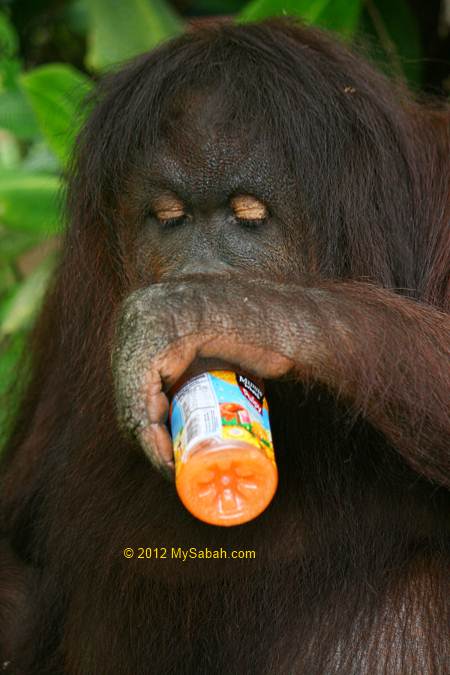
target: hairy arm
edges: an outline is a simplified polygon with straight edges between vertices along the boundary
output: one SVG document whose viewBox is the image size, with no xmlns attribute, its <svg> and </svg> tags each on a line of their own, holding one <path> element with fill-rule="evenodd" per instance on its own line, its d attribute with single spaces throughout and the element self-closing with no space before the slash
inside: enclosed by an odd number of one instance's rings
<svg viewBox="0 0 450 675">
<path fill-rule="evenodd" d="M 167 398 L 164 394 L 196 357 L 218 357 L 265 378 L 274 378 L 289 372 L 300 379 L 320 381 L 379 429 L 415 470 L 439 484 L 450 485 L 450 317 L 434 308 L 397 295 L 388 290 L 357 282 L 325 282 L 313 287 L 228 276 L 205 276 L 153 285 L 132 294 L 125 303 L 118 329 L 114 365 L 120 412 L 123 424 L 134 431 L 153 460 L 162 465 L 170 461 L 170 440 L 163 423 L 167 415 Z"/>
</svg>

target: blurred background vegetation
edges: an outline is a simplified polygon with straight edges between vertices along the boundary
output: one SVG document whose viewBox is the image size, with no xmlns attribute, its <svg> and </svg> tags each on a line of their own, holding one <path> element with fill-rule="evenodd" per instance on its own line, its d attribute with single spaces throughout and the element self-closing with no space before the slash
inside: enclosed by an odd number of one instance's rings
<svg viewBox="0 0 450 675">
<path fill-rule="evenodd" d="M 5 400 L 9 385 L 13 383 L 21 360 L 26 357 L 23 347 L 58 255 L 62 221 L 60 214 L 66 167 L 75 135 L 82 122 L 81 102 L 103 72 L 175 35 L 221 16 L 242 22 L 283 14 L 299 16 L 306 22 L 336 31 L 346 41 L 358 43 L 379 66 L 393 76 L 405 80 L 414 91 L 444 98 L 450 93 L 450 0 L 250 0 L 45 0 L 0 0 L 0 443 L 7 433 L 5 412 L 12 402 Z"/>
</svg>

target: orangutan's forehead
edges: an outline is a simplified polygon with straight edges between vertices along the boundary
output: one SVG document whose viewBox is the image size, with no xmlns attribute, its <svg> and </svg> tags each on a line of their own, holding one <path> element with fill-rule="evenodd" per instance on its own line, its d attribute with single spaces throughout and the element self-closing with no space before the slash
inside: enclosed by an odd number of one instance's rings
<svg viewBox="0 0 450 675">
<path fill-rule="evenodd" d="M 174 191 L 180 194 L 186 190 L 192 197 L 234 192 L 238 190 L 254 194 L 262 199 L 268 199 L 278 178 L 279 167 L 282 161 L 274 158 L 264 137 L 256 139 L 247 138 L 238 127 L 234 128 L 232 123 L 225 118 L 218 105 L 220 101 L 215 94 L 209 96 L 195 96 L 185 101 L 181 109 L 175 108 L 175 117 L 168 119 L 163 118 L 161 124 L 161 133 L 153 155 L 152 171 L 160 175 L 163 181 L 174 185 Z"/>
</svg>

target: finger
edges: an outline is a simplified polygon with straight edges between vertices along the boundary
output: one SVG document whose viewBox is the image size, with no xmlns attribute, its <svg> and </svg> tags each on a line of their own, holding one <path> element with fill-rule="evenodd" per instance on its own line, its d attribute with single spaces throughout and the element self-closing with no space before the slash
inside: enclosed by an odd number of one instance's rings
<svg viewBox="0 0 450 675">
<path fill-rule="evenodd" d="M 166 476 L 172 479 L 174 478 L 174 464 L 172 440 L 166 426 L 162 424 L 151 424 L 140 431 L 139 435 L 139 439 L 143 449 L 153 464 L 157 466 Z"/>
<path fill-rule="evenodd" d="M 227 361 L 264 379 L 280 377 L 290 371 L 294 366 L 294 362 L 287 357 L 279 353 L 269 349 L 255 345 L 235 341 L 229 338 L 224 338 L 220 337 L 200 346 L 199 351 L 199 356 L 210 357 L 220 357 Z"/>
</svg>

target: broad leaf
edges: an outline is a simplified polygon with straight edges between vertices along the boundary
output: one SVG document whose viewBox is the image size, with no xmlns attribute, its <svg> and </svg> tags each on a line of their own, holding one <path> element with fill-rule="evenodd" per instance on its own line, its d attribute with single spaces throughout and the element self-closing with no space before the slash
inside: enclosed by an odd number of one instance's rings
<svg viewBox="0 0 450 675">
<path fill-rule="evenodd" d="M 315 24 L 340 33 L 346 37 L 352 36 L 358 25 L 361 10 L 362 0 L 253 0 L 241 11 L 238 21 L 249 21 L 260 20 L 273 16 L 288 16 L 299 17 L 306 23 Z"/>
<path fill-rule="evenodd" d="M 2 251 L 0 255 L 0 299 L 13 288 L 17 282 L 16 275 L 12 265 L 7 261 Z M 0 245 L 1 247 L 1 240 Z"/>
<path fill-rule="evenodd" d="M 2 303 L 0 307 L 0 340 L 23 329 L 28 329 L 40 306 L 53 270 L 56 257 L 54 254 L 49 254 L 45 259 L 25 280 L 14 289 Z"/>
<path fill-rule="evenodd" d="M 0 129 L 5 129 L 12 132 L 21 139 L 30 139 L 39 135 L 39 130 L 33 110 L 26 99 L 24 93 L 19 89 L 18 81 L 21 69 L 21 64 L 19 60 L 10 58 L 4 59 L 0 59 Z"/>
<path fill-rule="evenodd" d="M 41 131 L 51 148 L 64 165 L 69 159 L 75 137 L 83 121 L 83 103 L 92 86 L 91 80 L 71 66 L 63 64 L 50 64 L 35 69 L 27 73 L 20 78 L 21 84 L 34 111 Z"/>
<path fill-rule="evenodd" d="M 0 128 L 10 131 L 22 139 L 30 139 L 34 138 L 40 134 L 39 128 L 33 111 L 21 90 L 8 90 L 0 93 Z"/>
<path fill-rule="evenodd" d="M 16 32 L 13 26 L 4 12 L 0 11 L 0 54 L 2 58 L 10 57 L 15 55 L 18 49 L 18 40 Z"/>
<path fill-rule="evenodd" d="M 376 38 L 379 48 L 372 49 L 374 58 L 380 62 L 381 66 L 391 74 L 406 77 L 410 85 L 418 88 L 422 80 L 422 52 L 419 26 L 416 18 L 405 0 L 397 0 L 393 3 L 389 0 L 370 0 L 366 5 L 362 18 L 362 33 Z"/>
<path fill-rule="evenodd" d="M 42 240 L 42 236 L 31 232 L 16 230 L 11 230 L 0 227 L 0 267 L 6 266 L 8 262 L 13 262 L 16 258 L 35 246 Z"/>
<path fill-rule="evenodd" d="M 178 16 L 164 0 L 129 0 L 125 3 L 121 0 L 89 0 L 88 5 L 90 22 L 89 47 L 86 62 L 89 68 L 100 70 L 127 60 L 154 47 L 161 42 L 181 33 L 183 29 L 183 23 Z"/>
<path fill-rule="evenodd" d="M 317 19 L 317 24 L 324 28 L 334 31 L 341 34 L 346 38 L 352 37 L 356 31 L 359 23 L 363 2 L 362 0 L 334 0 L 333 2 L 329 2 Z"/>
<path fill-rule="evenodd" d="M 21 163 L 21 153 L 18 140 L 15 135 L 7 131 L 0 129 L 0 169 L 17 169 Z"/>
<path fill-rule="evenodd" d="M 303 18 L 308 23 L 315 23 L 325 8 L 334 0 L 253 0 L 240 12 L 237 18 L 239 22 L 257 21 L 266 18 L 276 16 L 294 16 Z"/>
<path fill-rule="evenodd" d="M 4 171 L 0 173 L 0 223 L 10 228 L 42 234 L 50 234 L 58 231 L 60 218 L 58 204 L 60 181 L 58 177 L 52 175 Z"/>
</svg>

